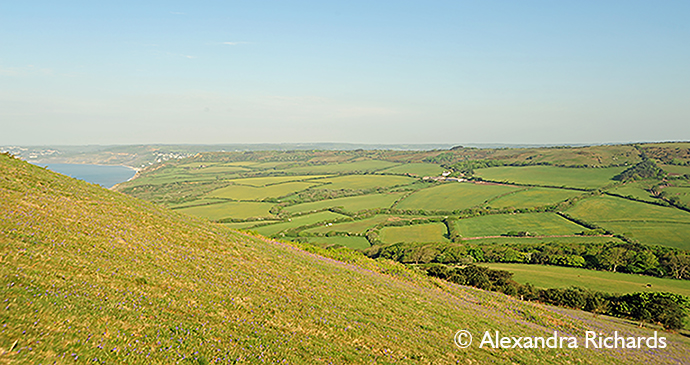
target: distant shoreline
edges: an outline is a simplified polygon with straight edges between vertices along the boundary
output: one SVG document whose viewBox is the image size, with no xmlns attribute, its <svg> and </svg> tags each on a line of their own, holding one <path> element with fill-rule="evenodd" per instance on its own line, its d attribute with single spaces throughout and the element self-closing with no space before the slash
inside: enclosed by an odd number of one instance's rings
<svg viewBox="0 0 690 365">
<path fill-rule="evenodd" d="M 140 169 L 122 164 L 116 164 L 110 165 L 104 164 L 82 163 L 45 162 L 27 161 L 31 164 L 41 167 L 81 180 L 97 184 L 103 186 L 108 189 L 112 189 L 118 184 L 129 181 L 138 176 Z M 90 167 L 96 167 L 109 168 L 116 167 L 125 168 L 130 171 L 135 172 L 125 180 L 118 178 L 112 179 L 112 175 L 109 173 L 93 173 L 93 171 L 89 171 L 88 173 L 73 171 L 69 167 L 82 166 L 87 169 Z M 60 166 L 64 166 L 66 168 L 60 168 Z M 124 172 L 120 172 L 119 174 L 124 174 Z"/>
</svg>

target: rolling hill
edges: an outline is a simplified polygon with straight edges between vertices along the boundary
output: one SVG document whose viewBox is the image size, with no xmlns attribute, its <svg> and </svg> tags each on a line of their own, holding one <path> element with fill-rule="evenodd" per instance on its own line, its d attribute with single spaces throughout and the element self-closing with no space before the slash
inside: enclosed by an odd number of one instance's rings
<svg viewBox="0 0 690 365">
<path fill-rule="evenodd" d="M 585 330 L 625 336 L 652 336 L 654 329 L 638 328 L 635 323 L 527 302 L 426 277 L 396 262 L 370 259 L 349 250 L 302 249 L 292 244 L 237 232 L 216 224 L 57 174 L 2 153 L 0 167 L 0 363 L 150 363 L 154 364 L 259 363 L 546 363 L 689 363 L 690 338 L 662 331 L 668 342 L 666 349 L 584 349 Z M 453 335 L 463 328 L 478 337 L 485 331 L 498 331 L 507 336 L 550 336 L 555 332 L 580 338 L 580 349 L 486 349 L 474 345 L 462 350 L 453 345 Z"/>
</svg>

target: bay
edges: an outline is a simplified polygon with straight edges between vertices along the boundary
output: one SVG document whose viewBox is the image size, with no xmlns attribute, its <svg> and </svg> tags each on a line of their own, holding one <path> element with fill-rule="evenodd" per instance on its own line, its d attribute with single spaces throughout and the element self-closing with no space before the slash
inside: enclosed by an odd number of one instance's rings
<svg viewBox="0 0 690 365">
<path fill-rule="evenodd" d="M 36 163 L 36 165 L 44 167 L 52 171 L 88 182 L 100 185 L 106 188 L 110 188 L 119 183 L 124 182 L 132 178 L 136 174 L 135 170 L 129 167 L 117 165 L 103 165 L 81 164 L 49 163 L 47 164 Z"/>
</svg>

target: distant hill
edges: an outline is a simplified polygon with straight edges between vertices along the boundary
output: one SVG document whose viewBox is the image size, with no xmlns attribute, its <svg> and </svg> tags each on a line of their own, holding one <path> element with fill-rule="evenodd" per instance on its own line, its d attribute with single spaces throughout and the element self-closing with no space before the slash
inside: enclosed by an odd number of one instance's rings
<svg viewBox="0 0 690 365">
<path fill-rule="evenodd" d="M 281 151 L 305 151 L 320 150 L 327 151 L 380 150 L 403 151 L 453 151 L 458 152 L 469 149 L 480 149 L 485 150 L 480 154 L 461 154 L 461 160 L 483 158 L 489 155 L 502 159 L 513 157 L 519 159 L 530 158 L 532 163 L 541 160 L 552 161 L 553 149 L 572 149 L 577 152 L 586 147 L 584 154 L 606 158 L 606 152 L 602 157 L 601 152 L 605 150 L 615 150 L 614 146 L 623 145 L 549 144 L 516 144 L 482 143 L 445 144 L 441 143 L 415 144 L 370 144 L 348 143 L 256 143 L 252 144 L 211 144 L 207 145 L 181 144 L 116 145 L 52 146 L 0 146 L 0 152 L 8 152 L 27 161 L 42 163 L 66 163 L 89 164 L 124 165 L 139 169 L 155 163 L 192 156 L 198 153 L 209 152 Z M 675 146 L 674 142 L 673 143 L 647 144 L 652 151 L 663 151 L 664 146 Z M 582 159 L 583 152 L 574 159 L 562 161 L 564 164 Z M 602 163 L 602 161 L 594 159 L 592 163 Z M 531 160 L 537 156 L 540 160 Z"/>
<path fill-rule="evenodd" d="M 589 330 L 625 336 L 652 336 L 654 331 L 618 320 L 516 300 L 507 296 L 468 288 L 424 277 L 394 262 L 371 260 L 349 250 L 320 250 L 337 260 L 303 250 L 289 244 L 239 233 L 206 221 L 170 211 L 162 207 L 57 174 L 3 154 L 0 158 L 0 323 L 0 363 L 192 363 L 339 363 L 565 363 L 689 363 L 690 339 L 670 333 L 658 333 L 668 338 L 668 348 L 662 350 L 620 349 L 479 349 L 477 344 L 462 350 L 453 345 L 453 335 L 462 328 L 473 332 L 476 342 L 484 331 L 498 331 L 507 336 L 551 336 L 555 330 L 564 335 L 582 337 Z"/>
</svg>

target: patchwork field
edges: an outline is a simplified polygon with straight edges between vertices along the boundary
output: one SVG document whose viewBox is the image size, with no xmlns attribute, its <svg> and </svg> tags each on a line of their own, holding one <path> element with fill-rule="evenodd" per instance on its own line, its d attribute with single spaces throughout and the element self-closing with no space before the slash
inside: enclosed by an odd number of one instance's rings
<svg viewBox="0 0 690 365">
<path fill-rule="evenodd" d="M 614 182 L 610 179 L 627 168 L 625 167 L 599 168 L 583 169 L 571 168 L 565 168 L 549 166 L 528 166 L 520 167 L 508 166 L 485 168 L 476 171 L 475 175 L 487 180 L 524 184 L 550 186 L 560 186 L 578 188 L 595 188 L 607 185 Z"/>
<path fill-rule="evenodd" d="M 611 293 L 626 293 L 659 291 L 670 292 L 690 296 L 690 283 L 686 281 L 653 277 L 622 273 L 616 273 L 604 271 L 597 271 L 577 268 L 521 264 L 493 264 L 480 264 L 494 269 L 505 270 L 514 273 L 513 279 L 520 283 L 529 283 L 542 288 L 566 288 L 572 286 L 577 286 L 593 290 Z"/>
<path fill-rule="evenodd" d="M 190 174 L 196 175 L 197 174 L 230 174 L 248 172 L 252 170 L 244 167 L 239 166 L 219 165 L 214 165 L 212 166 L 201 167 L 191 168 L 187 168 L 186 171 Z M 204 166 L 203 164 L 199 166 Z"/>
<path fill-rule="evenodd" d="M 400 174 L 411 174 L 416 175 L 420 177 L 427 176 L 439 176 L 444 170 L 442 167 L 436 164 L 424 163 L 407 163 L 380 171 L 381 173 Z"/>
<path fill-rule="evenodd" d="M 643 222 L 690 223 L 690 213 L 670 207 L 666 207 L 645 203 L 627 200 L 622 198 L 604 195 L 585 199 L 580 201 L 566 212 L 574 216 L 592 222 L 623 222 L 627 221 L 636 222 Z"/>
<path fill-rule="evenodd" d="M 364 160 L 350 163 L 316 165 L 310 166 L 298 167 L 286 169 L 285 171 L 291 173 L 342 173 L 365 172 L 372 172 L 385 169 L 399 164 L 396 163 L 377 160 Z"/>
<path fill-rule="evenodd" d="M 335 223 L 330 226 L 322 226 L 305 230 L 305 232 L 312 233 L 320 233 L 325 234 L 329 232 L 346 232 L 352 234 L 360 234 L 377 225 L 380 223 L 395 219 L 393 216 L 387 215 L 376 215 L 376 216 L 369 218 L 357 220 L 351 222 Z"/>
<path fill-rule="evenodd" d="M 524 190 L 520 190 L 513 193 L 507 194 L 494 199 L 489 200 L 488 205 L 494 208 L 530 208 L 553 204 L 564 201 L 575 196 L 581 195 L 581 192 L 561 189 L 539 188 L 529 188 Z"/>
<path fill-rule="evenodd" d="M 662 190 L 669 197 L 675 197 L 681 202 L 689 206 L 690 206 L 690 186 L 685 186 L 681 187 L 667 187 Z"/>
<path fill-rule="evenodd" d="M 286 183 L 261 187 L 257 187 L 241 185 L 233 185 L 216 190 L 208 194 L 208 197 L 214 197 L 230 199 L 243 201 L 244 200 L 260 200 L 268 198 L 276 198 L 294 193 L 318 185 L 318 184 L 310 182 L 286 182 Z"/>
<path fill-rule="evenodd" d="M 323 182 L 325 184 L 318 188 L 336 190 L 345 189 L 358 190 L 361 189 L 369 189 L 383 187 L 383 188 L 401 185 L 407 185 L 416 181 L 416 179 L 402 176 L 378 175 L 347 175 L 338 177 L 319 180 L 319 182 Z"/>
<path fill-rule="evenodd" d="M 286 222 L 268 225 L 254 228 L 255 231 L 261 234 L 269 236 L 273 235 L 287 229 L 300 227 L 302 226 L 314 224 L 320 222 L 338 219 L 347 219 L 350 217 L 328 211 L 325 211 L 294 218 L 291 218 L 290 221 Z"/>
<path fill-rule="evenodd" d="M 646 244 L 654 244 L 685 249 L 690 249 L 690 213 L 669 207 L 664 207 L 608 196 L 600 196 L 586 199 L 578 203 L 567 212 L 575 217 L 597 224 L 616 233 L 624 235 Z"/>
<path fill-rule="evenodd" d="M 690 176 L 690 166 L 668 165 L 659 165 L 662 169 L 672 175 L 684 175 L 689 174 Z"/>
<path fill-rule="evenodd" d="M 497 237 L 476 239 L 466 240 L 466 242 L 474 244 L 534 244 L 541 243 L 545 244 L 554 243 L 598 243 L 615 242 L 619 243 L 624 242 L 619 239 L 614 237 L 600 236 L 574 236 L 572 237 Z"/>
<path fill-rule="evenodd" d="M 402 193 L 388 193 L 384 194 L 373 194 L 325 200 L 294 205 L 283 208 L 283 211 L 293 213 L 313 211 L 333 207 L 342 207 L 345 211 L 356 212 L 363 210 L 379 208 L 388 208 L 396 201 L 402 197 Z"/>
<path fill-rule="evenodd" d="M 565 219 L 554 213 L 528 213 L 530 214 L 490 215 L 456 220 L 455 224 L 458 231 L 463 237 L 473 237 L 496 236 L 504 234 L 512 231 L 526 231 L 533 235 L 572 235 L 587 229 Z"/>
<path fill-rule="evenodd" d="M 521 189 L 513 186 L 448 182 L 417 191 L 395 205 L 397 209 L 434 210 L 450 211 L 466 209 L 472 207 L 481 205 L 488 200 L 500 195 Z"/>
<path fill-rule="evenodd" d="M 641 160 L 633 146 L 589 148 L 465 149 L 430 151 L 268 151 L 204 154 L 151 166 L 117 189 L 158 203 L 152 203 L 70 180 L 30 166 L 36 177 L 2 164 L 0 183 L 0 243 L 7 246 L 0 267 L 7 298 L 18 299 L 3 310 L 6 326 L 0 330 L 0 353 L 18 341 L 13 354 L 0 354 L 0 363 L 57 363 L 86 361 L 97 357 L 101 363 L 314 363 L 435 363 L 559 363 L 688 363 L 688 336 L 664 331 L 671 344 L 667 352 L 558 350 L 520 351 L 457 350 L 451 339 L 459 324 L 477 333 L 489 329 L 521 334 L 582 333 L 593 328 L 607 332 L 648 335 L 660 327 L 638 328 L 638 323 L 525 301 L 425 277 L 417 270 L 392 261 L 396 255 L 374 261 L 364 255 L 388 248 L 409 263 L 428 251 L 431 259 L 452 264 L 467 263 L 468 255 L 484 249 L 487 261 L 509 260 L 511 251 L 492 245 L 531 243 L 536 247 L 514 246 L 526 256 L 539 252 L 557 259 L 562 250 L 577 250 L 591 267 L 608 269 L 607 255 L 624 250 L 628 268 L 637 264 L 638 256 L 650 262 L 646 272 L 681 277 L 678 267 L 688 254 L 661 246 L 650 249 L 643 244 L 688 248 L 690 213 L 675 208 L 652 205 L 605 195 L 583 198 L 565 212 L 643 243 L 633 246 L 613 237 L 571 235 L 586 229 L 553 213 L 495 214 L 454 220 L 456 231 L 466 238 L 492 236 L 517 231 L 568 237 L 492 237 L 450 243 L 442 219 L 469 215 L 465 208 L 532 208 L 559 202 L 585 193 L 567 189 L 467 183 L 433 183 L 390 173 L 432 176 L 445 169 L 458 177 L 461 165 L 472 160 L 527 163 L 534 161 L 596 165 Z M 610 292 L 665 291 L 688 294 L 690 282 L 548 266 L 508 265 L 518 279 L 546 287 L 583 286 Z M 475 168 L 475 177 L 498 170 L 514 182 L 589 188 L 614 185 L 611 177 L 626 168 L 562 168 L 550 166 Z M 378 215 L 361 220 L 329 211 L 298 215 L 335 206 L 343 207 L 349 214 L 363 209 L 392 207 Z M 383 224 L 427 218 L 437 222 L 389 227 Z M 617 192 L 636 192 L 640 181 L 612 187 Z M 223 224 L 207 222 L 224 218 L 247 219 L 259 217 L 265 219 Z M 280 197 L 289 206 L 278 212 L 279 201 L 245 201 Z M 276 239 L 235 232 L 228 228 L 251 230 Z M 377 187 L 382 193 L 351 196 L 368 188 Z M 667 181 L 687 185 L 680 175 Z M 366 249 L 363 253 L 332 246 Z M 332 188 L 318 188 L 328 179 Z M 331 232 L 344 232 L 354 236 L 338 236 Z M 376 248 L 361 235 L 366 232 Z M 163 205 L 180 207 L 172 212 Z"/>
<path fill-rule="evenodd" d="M 272 185 L 279 184 L 287 182 L 300 181 L 308 181 L 311 183 L 323 183 L 323 180 L 321 178 L 329 176 L 327 175 L 299 175 L 295 176 L 287 176 L 265 177 L 260 177 L 237 179 L 227 180 L 237 185 L 245 185 L 257 187 L 262 187 L 268 185 Z"/>
<path fill-rule="evenodd" d="M 250 228 L 259 224 L 265 223 L 265 221 L 250 221 L 248 222 L 224 223 L 222 223 L 222 225 L 228 228 L 235 229 L 250 229 Z"/>
<path fill-rule="evenodd" d="M 225 218 L 230 218 L 245 219 L 255 217 L 272 217 L 269 211 L 274 204 L 270 203 L 254 202 L 224 202 L 226 203 L 221 203 L 191 207 L 187 208 L 176 209 L 176 211 L 183 213 L 201 217 L 211 220 L 219 220 Z"/>
<path fill-rule="evenodd" d="M 608 192 L 627 197 L 631 197 L 635 199 L 651 202 L 657 202 L 660 200 L 654 196 L 647 190 L 655 183 L 651 181 L 634 181 L 620 185 L 606 191 Z"/>
<path fill-rule="evenodd" d="M 594 351 L 586 349 L 540 349 L 536 351 L 489 351 L 473 346 L 461 351 L 451 341 L 459 327 L 478 334 L 489 329 L 503 333 L 547 337 L 556 331 L 579 334 L 594 328 L 624 336 L 652 336 L 657 329 L 641 328 L 626 321 L 538 304 L 424 277 L 400 264 L 342 252 L 334 258 L 321 256 L 333 251 L 308 252 L 292 244 L 237 233 L 223 227 L 143 201 L 19 163 L 9 165 L 0 159 L 0 246 L 3 250 L 0 281 L 4 303 L 0 347 L 4 350 L 0 362 L 11 364 L 95 363 L 116 364 L 204 364 L 220 363 L 355 364 L 418 363 L 445 364 L 502 362 L 505 353 L 514 364 L 558 363 L 565 359 L 585 359 L 592 364 L 631 363 L 687 363 L 690 339 L 667 331 L 668 347 L 663 351 Z"/>
<path fill-rule="evenodd" d="M 444 236 L 447 232 L 446 226 L 442 223 L 432 223 L 428 224 L 418 224 L 406 226 L 394 227 L 385 227 L 381 229 L 380 238 L 383 243 L 411 242 L 446 242 L 449 240 Z"/>
<path fill-rule="evenodd" d="M 363 237 L 355 236 L 334 236 L 330 237 L 309 237 L 308 240 L 309 242 L 314 244 L 328 246 L 335 245 L 339 245 L 347 247 L 353 249 L 364 249 L 370 247 L 370 245 L 367 239 Z"/>
<path fill-rule="evenodd" d="M 638 241 L 641 243 L 651 245 L 658 245 L 690 250 L 690 223 L 668 223 L 652 221 L 633 221 L 635 222 L 623 221 L 617 222 L 611 221 L 598 223 L 599 225 L 607 229 Z"/>
</svg>

